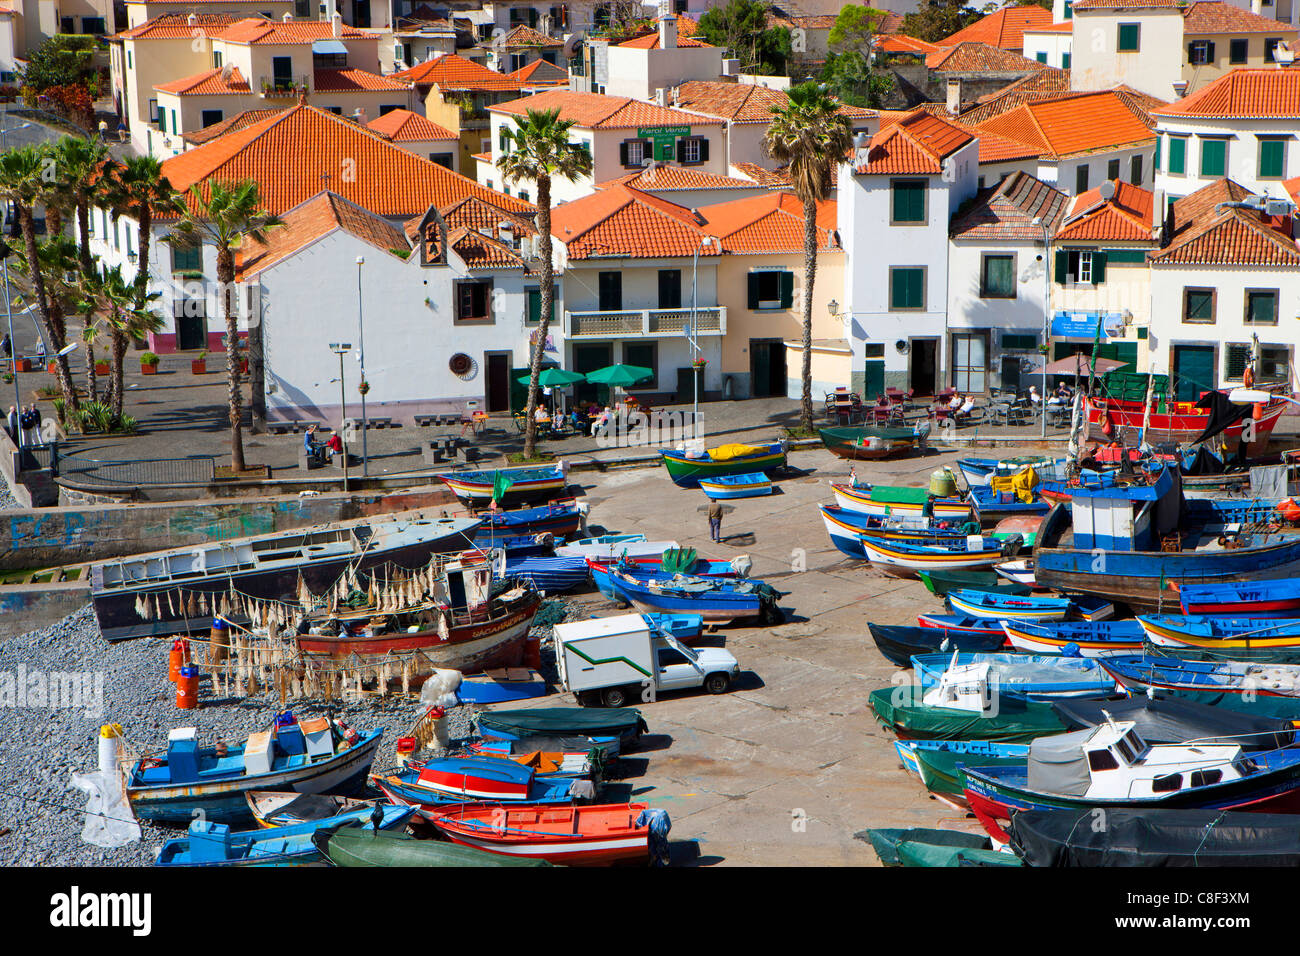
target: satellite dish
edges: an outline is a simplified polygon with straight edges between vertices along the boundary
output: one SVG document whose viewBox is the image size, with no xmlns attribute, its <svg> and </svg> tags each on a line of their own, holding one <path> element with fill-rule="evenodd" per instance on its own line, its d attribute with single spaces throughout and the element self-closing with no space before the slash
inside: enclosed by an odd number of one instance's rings
<svg viewBox="0 0 1300 956">
<path fill-rule="evenodd" d="M 909 344 L 906 340 L 900 339 L 896 341 L 895 346 L 898 352 L 905 353 L 909 351 Z"/>
<path fill-rule="evenodd" d="M 1116 191 L 1116 187 L 1114 182 L 1110 180 L 1105 180 L 1099 186 L 1099 194 L 1104 201 L 1109 201 L 1114 198 Z"/>
<path fill-rule="evenodd" d="M 572 34 L 564 40 L 563 49 L 563 53 L 566 59 L 572 59 L 585 39 L 585 34 L 580 31 Z"/>
</svg>

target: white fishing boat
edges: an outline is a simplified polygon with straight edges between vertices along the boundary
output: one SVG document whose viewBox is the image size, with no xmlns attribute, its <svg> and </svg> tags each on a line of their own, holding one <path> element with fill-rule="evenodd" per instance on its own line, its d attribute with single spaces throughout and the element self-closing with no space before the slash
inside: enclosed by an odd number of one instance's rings
<svg viewBox="0 0 1300 956">
<path fill-rule="evenodd" d="M 613 560 L 625 555 L 630 558 L 656 556 L 661 555 L 667 550 L 679 548 L 679 543 L 671 540 L 648 541 L 643 534 L 628 534 L 626 535 L 611 535 L 582 539 L 555 548 L 555 555 L 567 557 L 580 557 L 598 561 Z"/>
</svg>

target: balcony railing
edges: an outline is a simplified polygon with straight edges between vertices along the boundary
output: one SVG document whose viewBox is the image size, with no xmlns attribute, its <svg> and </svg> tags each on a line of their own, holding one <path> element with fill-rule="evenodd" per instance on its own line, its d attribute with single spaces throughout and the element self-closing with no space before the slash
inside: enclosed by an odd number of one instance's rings
<svg viewBox="0 0 1300 956">
<path fill-rule="evenodd" d="M 567 337 L 588 338 L 644 337 L 664 337 L 682 335 L 690 326 L 692 309 L 565 312 L 565 333 Z M 708 336 L 724 335 L 726 331 L 726 308 L 713 306 L 699 308 L 696 312 L 698 320 L 698 334 Z"/>
</svg>

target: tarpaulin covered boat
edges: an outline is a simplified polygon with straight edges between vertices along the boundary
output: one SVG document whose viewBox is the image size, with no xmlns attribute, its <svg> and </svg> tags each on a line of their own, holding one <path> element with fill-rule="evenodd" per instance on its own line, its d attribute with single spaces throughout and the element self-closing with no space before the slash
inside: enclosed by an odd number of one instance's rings
<svg viewBox="0 0 1300 956">
<path fill-rule="evenodd" d="M 958 849 L 991 849 L 991 843 L 985 834 L 973 834 L 960 831 L 924 828 L 894 829 L 875 828 L 865 831 L 868 839 L 884 867 L 895 867 L 903 865 L 896 850 L 900 844 L 906 842 L 916 842 L 936 846 L 946 846 Z"/>
<path fill-rule="evenodd" d="M 951 630 L 943 628 L 884 625 L 868 622 L 868 628 L 879 652 L 897 667 L 909 668 L 912 655 L 959 649 L 965 651 L 992 651 L 1000 648 L 1006 643 L 1002 634 Z"/>
<path fill-rule="evenodd" d="M 318 831 L 313 838 L 322 855 L 335 867 L 543 867 L 552 865 L 546 860 L 506 856 L 440 840 L 418 839 L 408 834 L 384 832 L 376 834 L 353 827 L 343 827 L 338 829 Z"/>
<path fill-rule="evenodd" d="M 524 536 L 547 534 L 560 539 L 577 532 L 583 520 L 585 505 L 570 501 L 558 501 L 532 508 L 494 512 L 483 512 L 478 516 L 483 525 L 472 535 L 475 546 L 485 549 L 503 547 L 505 542 Z"/>
<path fill-rule="evenodd" d="M 1132 722 L 1142 739 L 1152 743 L 1168 743 L 1192 741 L 1239 744 L 1244 750 L 1273 750 L 1291 746 L 1295 741 L 1295 728 L 1289 720 L 1240 713 L 1191 701 L 1168 698 L 1142 697 L 1100 700 L 1066 699 L 1053 702 L 1054 710 L 1070 730 L 1094 727 L 1111 720 Z"/>
<path fill-rule="evenodd" d="M 986 715 L 968 710 L 928 706 L 923 703 L 921 689 L 911 684 L 871 691 L 868 700 L 877 720 L 882 726 L 903 738 L 988 740 L 1010 742 L 1027 742 L 1037 737 L 1064 732 L 1065 725 L 1056 714 L 1051 704 L 1010 698 L 1003 702 L 995 714 Z"/>
<path fill-rule="evenodd" d="M 478 727 L 482 736 L 503 739 L 542 736 L 560 737 L 571 736 L 599 737 L 612 735 L 631 742 L 648 729 L 639 710 L 632 708 L 591 709 L 580 707 L 559 707 L 516 710 L 501 710 L 482 713 L 478 716 Z"/>
<path fill-rule="evenodd" d="M 498 578 L 503 580 L 520 579 L 527 581 L 536 589 L 548 593 L 561 593 L 586 582 L 589 576 L 587 561 L 581 557 L 541 556 L 524 556 L 516 557 L 503 551 L 495 569 Z"/>
<path fill-rule="evenodd" d="M 686 451 L 665 449 L 660 452 L 662 461 L 672 480 L 680 486 L 689 487 L 697 485 L 700 479 L 712 479 L 720 476 L 760 472 L 770 474 L 786 465 L 786 447 L 784 441 L 762 445 L 730 444 L 706 450 L 700 456 L 691 456 Z"/>
<path fill-rule="evenodd" d="M 996 681 L 998 697 L 1018 696 L 1032 700 L 1101 696 L 1115 692 L 1114 681 L 1098 665 L 1096 661 L 1085 658 L 1068 658 L 1057 655 L 1038 655 L 990 652 L 969 652 L 954 651 L 915 655 L 911 660 L 913 671 L 923 690 L 939 683 L 942 676 L 953 669 L 973 664 L 988 664 L 988 679 Z"/>
</svg>

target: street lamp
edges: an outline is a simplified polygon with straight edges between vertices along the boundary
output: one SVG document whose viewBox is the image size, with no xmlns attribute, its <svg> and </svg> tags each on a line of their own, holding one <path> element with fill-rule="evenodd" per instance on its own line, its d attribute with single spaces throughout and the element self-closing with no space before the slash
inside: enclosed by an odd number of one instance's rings
<svg viewBox="0 0 1300 956">
<path fill-rule="evenodd" d="M 362 407 L 363 471 L 364 477 L 369 477 L 368 466 L 368 418 L 366 397 L 369 387 L 365 371 L 364 330 L 362 299 L 361 273 L 365 260 L 363 256 L 357 256 L 355 261 L 357 265 L 358 309 L 359 333 L 359 357 L 361 381 L 360 390 Z"/>
<path fill-rule="evenodd" d="M 20 125 L 10 128 L 0 124 L 0 150 L 7 150 L 7 133 L 11 131 L 16 132 L 22 129 L 31 127 L 34 124 L 27 122 L 20 123 Z"/>
<path fill-rule="evenodd" d="M 698 417 L 698 408 L 700 385 L 700 366 L 697 359 L 702 350 L 698 343 L 698 296 L 697 277 L 699 253 L 704 247 L 713 248 L 715 237 L 707 235 L 693 251 L 692 290 L 692 303 L 689 339 L 693 371 L 693 413 L 692 426 L 694 438 L 701 438 Z"/>
<path fill-rule="evenodd" d="M 0 268 L 3 272 L 4 300 L 8 324 L 8 335 L 10 344 L 11 372 L 13 379 L 15 398 L 15 409 L 21 410 L 22 406 L 17 376 L 16 356 L 17 346 L 13 329 L 13 317 L 8 268 L 8 259 L 13 252 L 12 248 L 0 239 Z M 22 429 L 16 428 L 17 433 L 14 437 L 18 447 L 22 448 Z"/>
<path fill-rule="evenodd" d="M 1040 437 L 1046 438 L 1046 421 L 1048 388 L 1047 383 L 1048 375 L 1047 370 L 1049 351 L 1051 304 L 1051 286 L 1052 274 L 1050 266 L 1050 244 L 1049 225 L 1040 217 L 1033 217 L 1032 224 L 1042 228 L 1044 245 L 1043 266 L 1045 282 L 1045 295 L 1043 325 L 1042 375 L 1043 379 L 1043 388 L 1040 403 L 1041 420 L 1040 425 Z"/>
<path fill-rule="evenodd" d="M 346 397 L 344 381 L 344 355 L 352 350 L 351 343 L 330 343 L 329 348 L 339 357 L 340 378 L 341 415 L 339 430 L 342 444 L 343 468 L 343 489 L 346 493 L 349 489 L 349 452 L 344 424 L 347 420 L 346 405 Z"/>
</svg>

